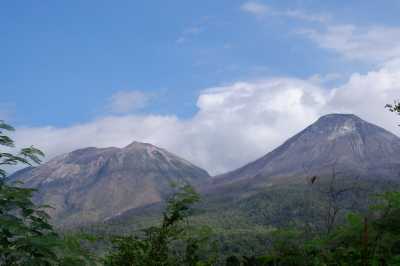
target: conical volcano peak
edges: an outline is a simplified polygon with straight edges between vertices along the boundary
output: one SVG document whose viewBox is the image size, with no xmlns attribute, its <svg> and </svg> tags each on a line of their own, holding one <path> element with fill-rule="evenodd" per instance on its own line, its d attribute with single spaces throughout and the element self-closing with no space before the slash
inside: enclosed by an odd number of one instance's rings
<svg viewBox="0 0 400 266">
<path fill-rule="evenodd" d="M 332 114 L 327 114 L 320 117 L 319 120 L 335 119 L 338 120 L 346 120 L 350 119 L 355 120 L 362 120 L 361 118 L 356 115 L 348 113 L 349 114 L 339 113 L 330 113 Z"/>
<path fill-rule="evenodd" d="M 317 121 L 305 130 L 304 129 L 303 133 L 322 134 L 331 139 L 351 134 L 364 135 L 366 131 L 373 130 L 375 126 L 363 120 L 357 116 L 353 114 L 329 114 L 319 118 Z"/>
<path fill-rule="evenodd" d="M 377 178 L 398 178 L 400 171 L 400 138 L 380 127 L 363 120 L 354 114 L 328 114 L 320 118 L 314 123 L 291 138 L 274 150 L 259 159 L 233 171 L 220 176 L 222 180 L 240 180 L 255 177 L 271 177 L 284 176 L 285 178 L 290 176 L 297 177 L 304 175 L 305 170 L 318 174 L 329 172 L 333 164 L 341 171 L 345 173 L 356 173 L 356 175 Z"/>
<path fill-rule="evenodd" d="M 124 149 L 140 148 L 149 147 L 155 147 L 155 148 L 157 147 L 149 143 L 140 142 L 136 141 L 133 141 L 133 142 L 124 147 Z"/>
<path fill-rule="evenodd" d="M 360 123 L 367 123 L 359 117 L 353 114 L 343 114 L 336 113 L 332 114 L 328 114 L 323 116 L 319 118 L 315 124 L 339 124 L 343 124 L 348 123 L 346 124 L 353 123 L 353 124 Z"/>
</svg>

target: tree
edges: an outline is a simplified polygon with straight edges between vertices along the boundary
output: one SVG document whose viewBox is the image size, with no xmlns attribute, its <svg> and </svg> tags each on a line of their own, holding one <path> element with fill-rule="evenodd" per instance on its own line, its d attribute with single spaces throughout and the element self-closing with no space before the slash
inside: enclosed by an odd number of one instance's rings
<svg viewBox="0 0 400 266">
<path fill-rule="evenodd" d="M 394 103 L 392 104 L 387 104 L 385 107 L 389 109 L 389 111 L 393 112 L 394 113 L 398 113 L 396 114 L 400 115 L 400 101 L 394 101 Z"/>
<path fill-rule="evenodd" d="M 113 250 L 105 257 L 105 265 L 112 266 L 160 266 L 185 265 L 189 266 L 202 265 L 211 265 L 215 258 L 209 255 L 209 259 L 201 260 L 205 256 L 200 251 L 203 246 L 209 244 L 208 238 L 209 232 L 201 234 L 196 234 L 196 231 L 183 223 L 189 216 L 191 212 L 191 205 L 195 203 L 199 200 L 199 196 L 190 185 L 185 185 L 179 187 L 177 192 L 168 199 L 166 209 L 163 214 L 161 225 L 157 226 L 153 226 L 144 230 L 142 237 L 135 235 L 115 237 L 113 241 Z"/>
<path fill-rule="evenodd" d="M 396 113 L 400 115 L 400 101 L 394 101 L 394 103 L 392 104 L 387 104 L 386 107 L 387 108 L 392 112 Z"/>
<path fill-rule="evenodd" d="M 359 205 L 358 198 L 363 198 L 368 197 L 368 195 L 371 190 L 366 188 L 360 181 L 359 176 L 351 178 L 347 176 L 341 176 L 341 173 L 336 170 L 335 163 L 332 167 L 332 171 L 330 176 L 324 183 L 319 177 L 315 176 L 311 179 L 310 186 L 316 186 L 316 190 L 318 194 L 318 200 L 322 200 L 323 207 L 320 211 L 320 217 L 323 225 L 322 230 L 329 234 L 335 227 L 345 212 L 356 209 L 362 209 Z M 312 218 L 314 218 L 318 220 L 317 216 Z"/>
<path fill-rule="evenodd" d="M 30 188 L 24 188 L 17 182 L 13 182 L 7 178 L 7 174 L 4 168 L 6 166 L 14 166 L 19 164 L 32 166 L 34 164 L 39 164 L 44 153 L 32 146 L 24 149 L 16 153 L 0 151 L 0 265 L 5 265 L 9 266 L 18 265 L 85 265 L 88 261 L 88 254 L 81 249 L 79 243 L 74 239 L 67 240 L 58 235 L 49 223 L 49 217 L 44 210 L 50 206 L 41 206 L 37 205 L 32 201 L 32 197 L 35 190 Z M 0 120 L 0 147 L 5 147 L 10 149 L 14 148 L 14 142 L 6 133 L 15 129 Z"/>
</svg>

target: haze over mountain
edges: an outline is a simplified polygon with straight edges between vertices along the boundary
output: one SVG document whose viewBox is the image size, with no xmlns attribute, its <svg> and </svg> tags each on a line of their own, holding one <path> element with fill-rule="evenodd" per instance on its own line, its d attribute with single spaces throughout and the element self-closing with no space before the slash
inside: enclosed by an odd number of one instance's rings
<svg viewBox="0 0 400 266">
<path fill-rule="evenodd" d="M 213 185 L 231 183 L 236 181 L 257 178 L 266 178 L 270 177 L 277 181 L 283 178 L 287 182 L 289 176 L 292 181 L 307 175 L 319 175 L 329 173 L 334 169 L 342 174 L 372 178 L 378 178 L 393 179 L 400 178 L 400 138 L 384 129 L 367 122 L 352 114 L 330 114 L 324 116 L 274 150 L 259 159 L 231 172 L 217 176 L 213 181 Z"/>
<path fill-rule="evenodd" d="M 171 182 L 186 182 L 196 185 L 210 178 L 206 171 L 195 166 L 189 162 L 165 150 L 146 143 L 134 142 L 124 148 L 88 148 L 77 150 L 67 154 L 59 156 L 36 168 L 28 168 L 15 173 L 11 178 L 23 181 L 26 186 L 38 188 L 36 200 L 41 203 L 48 204 L 55 208 L 49 210 L 51 215 L 54 219 L 55 223 L 67 225 L 80 224 L 88 222 L 98 222 L 130 209 L 161 201 L 171 190 Z"/>
</svg>

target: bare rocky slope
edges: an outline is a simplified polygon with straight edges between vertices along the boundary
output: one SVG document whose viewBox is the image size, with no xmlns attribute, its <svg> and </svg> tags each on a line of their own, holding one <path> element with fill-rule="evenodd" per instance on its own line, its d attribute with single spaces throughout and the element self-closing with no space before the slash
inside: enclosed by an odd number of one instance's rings
<svg viewBox="0 0 400 266">
<path fill-rule="evenodd" d="M 35 201 L 50 205 L 55 208 L 49 210 L 55 224 L 66 226 L 79 225 L 94 222 L 101 222 L 130 209 L 162 201 L 165 196 L 171 192 L 171 182 L 186 182 L 196 185 L 207 180 L 209 176 L 206 171 L 175 155 L 165 150 L 146 143 L 134 142 L 124 148 L 88 148 L 77 150 L 67 154 L 59 156 L 36 168 L 29 168 L 18 171 L 10 179 L 23 181 L 25 186 L 38 188 Z"/>
</svg>

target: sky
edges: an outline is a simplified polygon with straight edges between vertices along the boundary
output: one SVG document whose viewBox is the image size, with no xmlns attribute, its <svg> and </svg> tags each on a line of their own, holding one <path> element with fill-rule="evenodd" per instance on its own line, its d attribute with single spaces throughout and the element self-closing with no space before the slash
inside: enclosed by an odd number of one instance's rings
<svg viewBox="0 0 400 266">
<path fill-rule="evenodd" d="M 0 2 L 0 118 L 14 125 L 18 129 L 13 136 L 19 147 L 33 144 L 45 152 L 48 160 L 57 155 L 87 146 L 104 147 L 112 146 L 123 147 L 134 141 L 148 142 L 164 148 L 181 156 L 215 174 L 234 169 L 265 154 L 324 114 L 333 113 L 353 113 L 400 136 L 399 118 L 384 110 L 384 105 L 400 98 L 400 2 L 395 0 L 367 1 L 262 0 L 258 1 L 220 0 L 187 1 L 181 0 L 114 1 L 88 0 L 50 1 L 16 0 Z"/>
</svg>

